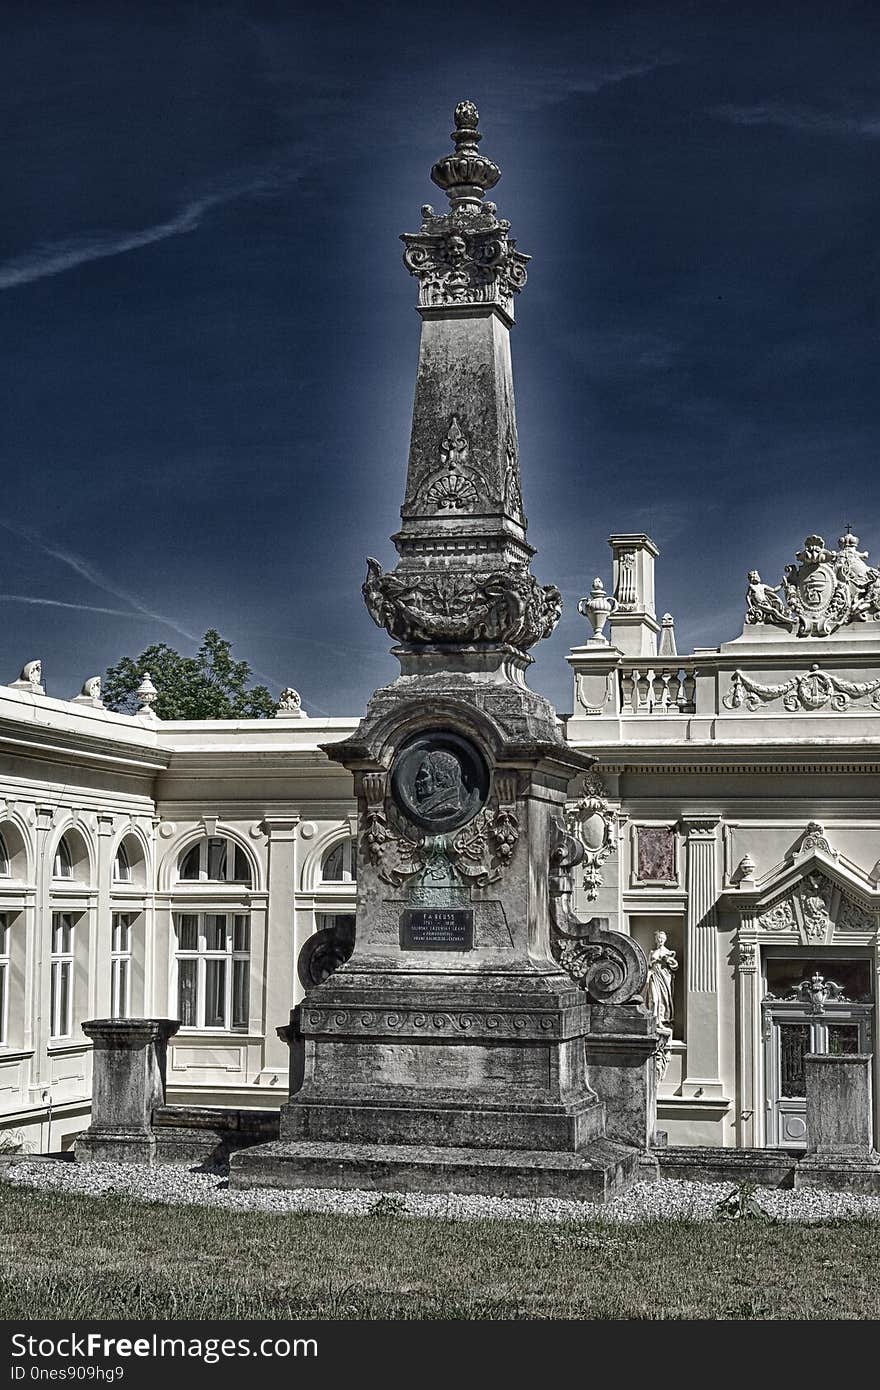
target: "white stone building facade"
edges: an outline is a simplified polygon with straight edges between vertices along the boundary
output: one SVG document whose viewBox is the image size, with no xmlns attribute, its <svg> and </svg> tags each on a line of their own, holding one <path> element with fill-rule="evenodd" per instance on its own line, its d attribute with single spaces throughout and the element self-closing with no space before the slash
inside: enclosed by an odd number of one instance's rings
<svg viewBox="0 0 880 1390">
<path fill-rule="evenodd" d="M 564 723 L 569 742 L 596 757 L 596 770 L 571 788 L 570 823 L 586 845 L 578 909 L 636 937 L 649 955 L 661 930 L 679 968 L 667 972 L 670 996 L 656 1123 L 674 1145 L 799 1147 L 804 1141 L 803 1054 L 812 1051 L 873 1052 L 880 955 L 880 578 L 849 535 L 833 549 L 811 536 L 776 590 L 750 575 L 747 621 L 738 639 L 679 658 L 671 620 L 658 621 L 654 596 L 655 545 L 646 535 L 614 535 L 609 597 L 597 581 L 582 606 L 590 636 L 568 656 L 574 675 L 573 713 Z M 83 1020 L 113 1016 L 181 1018 L 168 1058 L 169 1102 L 271 1108 L 287 1098 L 288 1046 L 275 1034 L 302 993 L 297 961 L 315 933 L 354 926 L 358 823 L 350 778 L 320 747 L 351 735 L 358 719 L 309 719 L 290 695 L 275 720 L 161 723 L 146 700 L 139 716 L 106 711 L 93 681 L 71 702 L 46 697 L 34 662 L 0 696 L 0 1133 L 40 1150 L 66 1148 L 89 1121 L 91 1045 L 80 1030 Z"/>
</svg>

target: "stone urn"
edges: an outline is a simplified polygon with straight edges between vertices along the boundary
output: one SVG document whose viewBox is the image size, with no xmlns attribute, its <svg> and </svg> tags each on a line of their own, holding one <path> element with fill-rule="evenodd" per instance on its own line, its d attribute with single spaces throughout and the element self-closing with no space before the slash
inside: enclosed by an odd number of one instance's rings
<svg viewBox="0 0 880 1390">
<path fill-rule="evenodd" d="M 578 605 L 578 612 L 589 619 L 593 629 L 593 636 L 588 640 L 588 644 L 601 644 L 608 645 L 608 639 L 603 633 L 604 626 L 609 617 L 620 606 L 616 599 L 607 595 L 600 577 L 595 577 L 589 597 L 581 599 Z"/>
</svg>

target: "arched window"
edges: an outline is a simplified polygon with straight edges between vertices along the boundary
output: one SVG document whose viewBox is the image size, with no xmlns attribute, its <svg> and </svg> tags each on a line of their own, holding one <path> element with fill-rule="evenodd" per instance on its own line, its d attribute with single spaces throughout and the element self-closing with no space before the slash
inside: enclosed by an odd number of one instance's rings
<svg viewBox="0 0 880 1390">
<path fill-rule="evenodd" d="M 131 862 L 127 851 L 123 841 L 118 847 L 114 861 L 113 878 L 115 882 L 128 883 L 132 882 L 132 871 Z"/>
<path fill-rule="evenodd" d="M 244 851 L 233 841 L 224 837 L 206 837 L 182 853 L 178 868 L 179 881 L 223 882 L 240 884 L 251 888 L 252 878 L 249 863 Z"/>
<path fill-rule="evenodd" d="M 0 877 L 8 877 L 10 873 L 10 861 L 6 843 L 1 832 L 0 832 Z"/>
<path fill-rule="evenodd" d="M 323 861 L 321 876 L 323 882 L 344 883 L 357 882 L 357 840 L 353 837 L 339 843 L 329 850 Z"/>
<path fill-rule="evenodd" d="M 69 880 L 73 878 L 73 862 L 67 838 L 63 836 L 59 841 L 54 856 L 52 876 L 57 879 L 65 879 Z"/>
</svg>

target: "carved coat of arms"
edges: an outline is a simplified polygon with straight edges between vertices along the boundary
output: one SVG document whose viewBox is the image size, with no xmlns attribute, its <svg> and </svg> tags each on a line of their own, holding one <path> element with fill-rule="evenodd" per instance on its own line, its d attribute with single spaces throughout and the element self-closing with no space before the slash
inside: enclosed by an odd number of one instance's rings
<svg viewBox="0 0 880 1390">
<path fill-rule="evenodd" d="M 859 537 L 848 531 L 839 541 L 839 550 L 826 549 L 823 537 L 815 534 L 807 537 L 795 563 L 786 566 L 781 584 L 774 586 L 763 583 L 757 570 L 749 573 L 746 620 L 748 624 L 770 624 L 784 628 L 802 637 L 823 637 L 854 621 L 880 621 L 880 570 L 866 564 L 868 552 L 859 551 Z"/>
</svg>

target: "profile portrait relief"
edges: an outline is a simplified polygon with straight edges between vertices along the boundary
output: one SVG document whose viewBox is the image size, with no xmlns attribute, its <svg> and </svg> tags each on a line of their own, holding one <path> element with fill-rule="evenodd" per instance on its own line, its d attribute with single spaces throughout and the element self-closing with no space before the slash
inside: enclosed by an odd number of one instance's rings
<svg viewBox="0 0 880 1390">
<path fill-rule="evenodd" d="M 462 776 L 461 764 L 455 754 L 440 749 L 424 754 L 414 780 L 414 789 L 416 802 L 422 814 L 439 815 L 461 811 L 465 794 Z"/>
<path fill-rule="evenodd" d="M 392 767 L 391 782 L 395 802 L 408 819 L 422 828 L 435 833 L 456 829 L 474 816 L 487 799 L 489 778 L 488 768 L 477 748 L 467 740 L 451 731 L 437 731 L 417 737 L 399 750 Z"/>
</svg>

